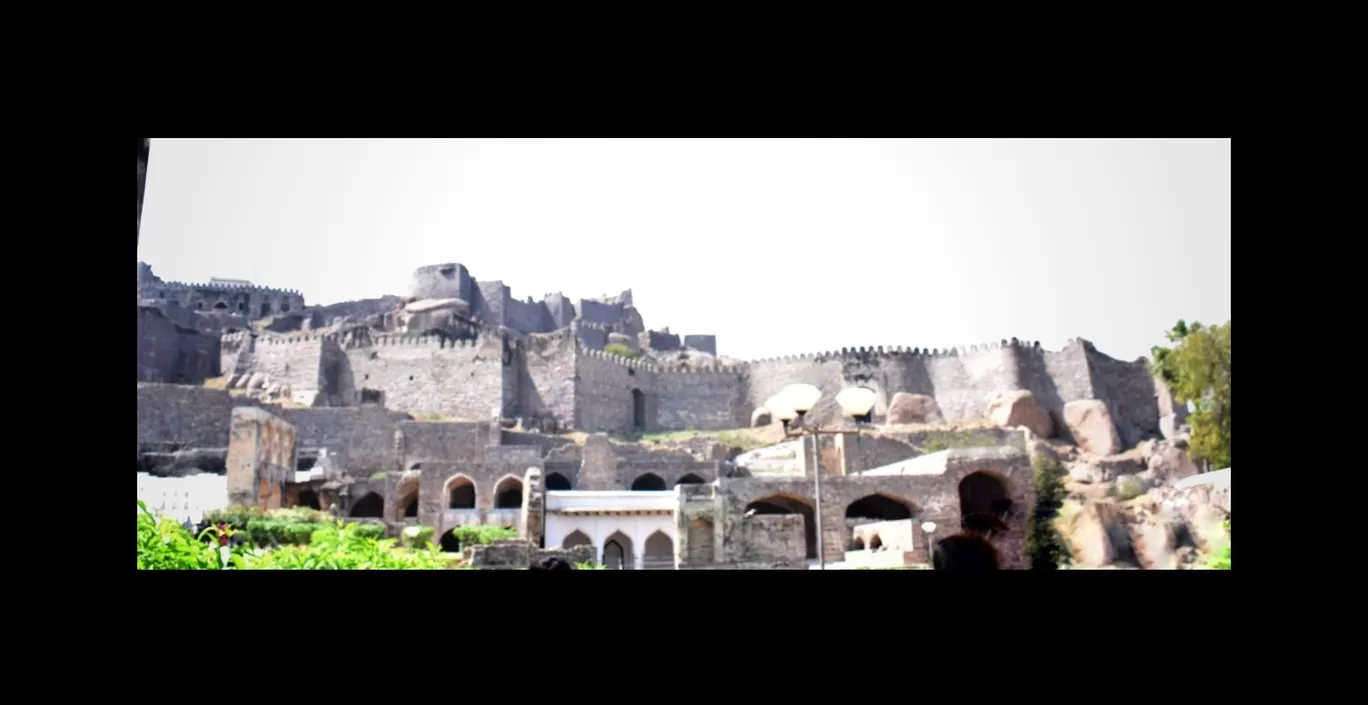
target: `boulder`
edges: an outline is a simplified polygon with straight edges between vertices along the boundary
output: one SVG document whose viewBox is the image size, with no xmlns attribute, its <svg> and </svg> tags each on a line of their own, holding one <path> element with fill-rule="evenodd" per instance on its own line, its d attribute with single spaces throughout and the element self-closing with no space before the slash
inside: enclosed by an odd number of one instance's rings
<svg viewBox="0 0 1368 705">
<path fill-rule="evenodd" d="M 1069 471 L 1069 476 L 1070 480 L 1083 484 L 1089 484 L 1101 482 L 1105 479 L 1101 470 L 1094 465 L 1081 464 L 1076 466 Z"/>
<path fill-rule="evenodd" d="M 1134 561 L 1134 550 L 1124 513 L 1112 503 L 1097 502 L 1084 505 L 1074 518 L 1068 530 L 1068 539 L 1075 562 L 1082 568 L 1102 568 L 1118 561 L 1130 563 Z"/>
<path fill-rule="evenodd" d="M 893 395 L 888 408 L 886 422 L 893 425 L 918 423 L 935 424 L 944 423 L 944 418 L 934 398 L 927 395 L 898 392 Z"/>
<path fill-rule="evenodd" d="M 1159 479 L 1173 481 L 1184 479 L 1199 474 L 1200 470 L 1185 450 L 1171 443 L 1161 441 L 1156 444 L 1147 464 L 1149 470 Z"/>
<path fill-rule="evenodd" d="M 988 416 L 998 427 L 1007 428 L 1025 427 L 1038 437 L 1047 438 L 1053 434 L 1053 422 L 1048 411 L 1038 406 L 1032 392 L 1024 390 L 1001 391 L 993 397 L 988 406 Z"/>
<path fill-rule="evenodd" d="M 1080 449 L 1092 456 L 1109 456 L 1121 451 L 1121 441 L 1109 411 L 1102 401 L 1093 399 L 1071 401 L 1064 405 L 1063 419 Z"/>
<path fill-rule="evenodd" d="M 265 373 L 257 372 L 251 375 L 245 386 L 245 388 L 251 391 L 259 390 L 267 386 L 269 378 Z"/>
<path fill-rule="evenodd" d="M 763 407 L 759 407 L 752 412 L 751 419 L 751 427 L 763 427 L 771 425 L 773 421 L 771 412 L 767 409 Z"/>
</svg>

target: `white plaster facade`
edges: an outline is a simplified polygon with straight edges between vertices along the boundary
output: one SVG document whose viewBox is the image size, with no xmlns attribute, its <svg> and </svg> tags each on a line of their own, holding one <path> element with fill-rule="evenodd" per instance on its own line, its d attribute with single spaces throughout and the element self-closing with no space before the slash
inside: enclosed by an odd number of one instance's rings
<svg viewBox="0 0 1368 705">
<path fill-rule="evenodd" d="M 597 560 L 610 568 L 653 569 L 673 569 L 678 564 L 677 515 L 679 503 L 676 491 L 551 491 L 546 493 L 544 537 L 546 547 L 567 547 L 588 542 L 594 546 Z"/>
<path fill-rule="evenodd" d="M 137 498 L 143 501 L 154 514 L 161 514 L 180 522 L 198 523 L 206 512 L 225 508 L 228 504 L 227 479 L 225 475 L 201 474 L 177 478 L 156 477 L 146 473 L 138 473 L 138 487 Z"/>
</svg>

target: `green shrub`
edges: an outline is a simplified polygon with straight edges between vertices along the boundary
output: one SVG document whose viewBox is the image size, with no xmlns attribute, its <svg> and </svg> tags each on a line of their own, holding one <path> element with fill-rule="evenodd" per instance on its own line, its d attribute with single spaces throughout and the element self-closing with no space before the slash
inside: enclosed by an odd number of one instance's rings
<svg viewBox="0 0 1368 705">
<path fill-rule="evenodd" d="M 1208 566 L 1212 569 L 1221 570 L 1231 570 L 1231 548 L 1228 541 L 1227 544 L 1218 556 L 1212 559 Z M 1230 521 L 1225 521 L 1224 526 L 1228 540 L 1230 535 Z"/>
<path fill-rule="evenodd" d="M 617 343 L 612 343 L 604 346 L 604 352 L 627 358 L 636 358 L 639 356 L 637 352 L 625 345 Z"/>
<path fill-rule="evenodd" d="M 269 518 L 247 511 L 222 511 L 214 517 L 223 520 L 234 518 L 250 524 L 265 521 L 269 535 L 288 537 L 291 542 L 275 546 L 219 546 L 219 539 L 236 533 L 231 521 L 221 521 L 231 525 L 224 533 L 213 525 L 196 537 L 172 519 L 156 516 L 138 501 L 138 570 L 291 569 L 334 570 L 398 569 L 402 570 L 471 569 L 455 565 L 430 542 L 424 549 L 398 548 L 395 540 L 383 538 L 384 526 L 339 522 L 324 524 L 302 522 L 297 519 L 313 517 L 300 511 L 282 513 Z M 308 532 L 308 545 L 300 545 L 299 536 Z"/>
<path fill-rule="evenodd" d="M 1054 524 L 1054 520 L 1063 504 L 1066 494 L 1063 481 L 1065 470 L 1057 460 L 1041 455 L 1032 458 L 1032 464 L 1036 498 L 1035 503 L 1029 510 L 1027 521 L 1026 550 L 1033 570 L 1053 570 L 1070 562 L 1070 554 L 1064 541 Z"/>
<path fill-rule="evenodd" d="M 419 525 L 420 526 L 408 527 L 402 532 L 402 543 L 405 547 L 412 548 L 426 548 L 432 541 L 435 531 L 434 527 L 429 526 Z"/>
<path fill-rule="evenodd" d="M 1127 501 L 1139 497 L 1147 492 L 1148 488 L 1145 482 L 1138 477 L 1127 475 L 1118 479 L 1113 489 L 1113 493 L 1116 498 L 1122 501 Z"/>
<path fill-rule="evenodd" d="M 462 548 L 472 545 L 480 545 L 489 544 L 496 540 L 502 539 L 519 538 L 516 530 L 501 526 L 485 525 L 471 525 L 469 526 L 458 526 L 451 530 L 454 538 L 459 541 Z"/>
<path fill-rule="evenodd" d="M 590 562 L 583 562 L 579 563 L 574 563 L 576 570 L 606 570 L 606 566 Z"/>
</svg>

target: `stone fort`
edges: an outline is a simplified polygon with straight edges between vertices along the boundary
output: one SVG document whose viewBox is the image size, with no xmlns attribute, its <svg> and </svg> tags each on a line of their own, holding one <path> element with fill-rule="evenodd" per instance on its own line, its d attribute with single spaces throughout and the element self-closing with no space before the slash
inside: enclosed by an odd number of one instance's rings
<svg viewBox="0 0 1368 705">
<path fill-rule="evenodd" d="M 478 281 L 460 264 L 429 265 L 413 271 L 406 295 L 310 307 L 299 292 L 225 279 L 198 285 L 164 281 L 139 262 L 139 476 L 171 481 L 205 473 L 223 475 L 235 502 L 275 506 L 305 505 L 384 523 L 396 532 L 416 523 L 435 527 L 445 543 L 453 527 L 475 523 L 516 527 L 524 543 L 477 548 L 495 563 L 502 550 L 515 564 L 538 552 L 584 548 L 592 558 L 622 567 L 720 568 L 805 567 L 813 559 L 926 563 L 948 540 L 988 544 L 1003 567 L 1022 567 L 1025 516 L 1034 499 L 1027 441 L 1054 437 L 1104 455 L 1173 433 L 1183 414 L 1143 360 L 1117 361 L 1078 338 L 1055 352 L 1016 337 L 956 348 L 869 346 L 746 361 L 720 355 L 716 337 L 649 329 L 630 292 L 575 301 L 559 293 L 518 301 L 501 281 Z M 815 385 L 824 395 L 808 417 L 819 424 L 845 424 L 834 396 L 849 387 L 873 390 L 875 408 L 856 425 L 866 433 L 789 441 L 779 429 L 764 448 L 744 449 L 722 442 L 726 432 L 778 428 L 765 401 L 795 382 Z M 696 436 L 666 443 L 650 442 L 642 434 L 688 431 Z M 989 420 L 967 432 L 935 430 Z M 818 473 L 823 482 L 820 510 L 813 497 Z M 933 537 L 921 529 L 928 522 L 944 528 Z"/>
</svg>

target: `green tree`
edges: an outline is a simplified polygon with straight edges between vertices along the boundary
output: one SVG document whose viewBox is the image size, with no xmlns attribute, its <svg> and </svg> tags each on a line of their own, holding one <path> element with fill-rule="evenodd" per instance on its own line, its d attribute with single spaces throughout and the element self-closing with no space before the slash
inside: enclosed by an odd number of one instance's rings
<svg viewBox="0 0 1368 705">
<path fill-rule="evenodd" d="M 1065 472 L 1059 462 L 1042 455 L 1032 457 L 1032 463 L 1036 498 L 1035 503 L 1028 512 L 1026 546 L 1032 570 L 1053 570 L 1070 561 L 1070 553 L 1054 525 L 1054 521 L 1065 499 L 1065 490 L 1063 480 Z"/>
<path fill-rule="evenodd" d="M 626 345 L 617 343 L 610 343 L 604 347 L 604 352 L 631 359 L 639 357 L 638 353 Z"/>
<path fill-rule="evenodd" d="M 1194 410 L 1189 419 L 1192 430 L 1191 446 L 1195 455 L 1208 461 L 1218 468 L 1231 467 L 1230 320 L 1222 325 L 1208 327 L 1196 322 L 1189 324 L 1181 320 L 1166 335 L 1173 347 L 1156 346 L 1152 350 L 1154 372 L 1167 383 L 1179 404 L 1191 404 Z"/>
</svg>

